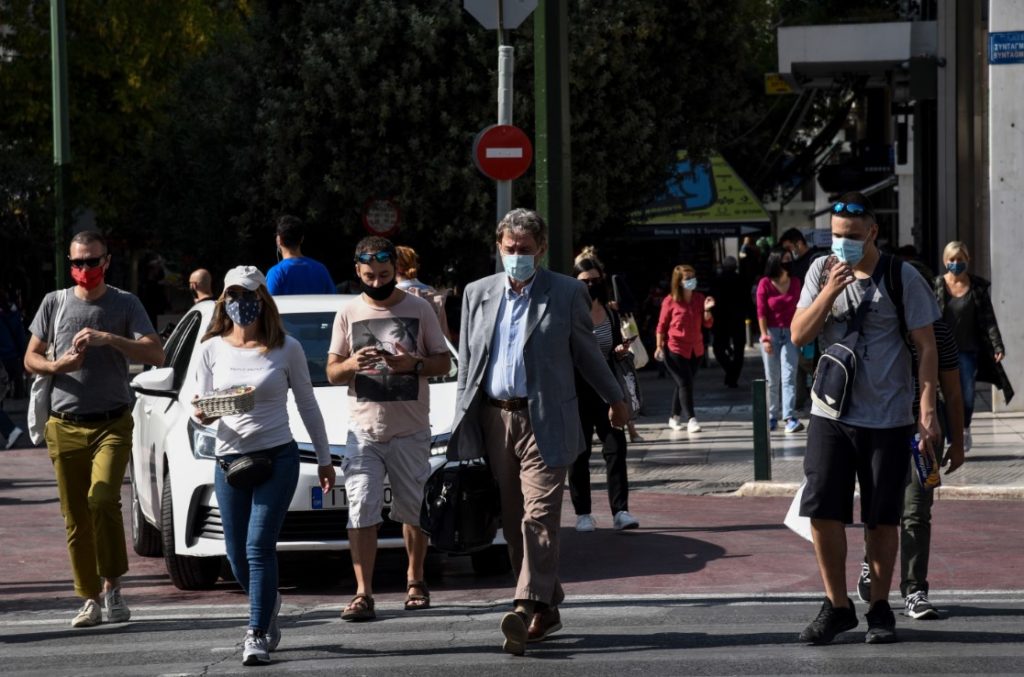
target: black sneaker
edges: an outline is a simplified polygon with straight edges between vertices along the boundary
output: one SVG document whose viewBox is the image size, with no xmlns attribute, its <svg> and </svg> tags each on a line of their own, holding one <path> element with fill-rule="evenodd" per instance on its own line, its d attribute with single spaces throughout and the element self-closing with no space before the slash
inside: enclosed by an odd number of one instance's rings
<svg viewBox="0 0 1024 677">
<path fill-rule="evenodd" d="M 838 633 L 852 629 L 859 625 L 852 599 L 847 608 L 834 608 L 830 600 L 826 597 L 817 617 L 803 631 L 798 638 L 803 642 L 819 645 L 831 643 Z"/>
<path fill-rule="evenodd" d="M 928 599 L 926 590 L 919 590 L 908 595 L 905 600 L 905 615 L 911 618 L 920 620 L 935 619 L 939 618 L 938 612 Z"/>
<path fill-rule="evenodd" d="M 871 607 L 865 616 L 868 624 L 868 630 L 865 636 L 865 643 L 892 643 L 898 641 L 895 629 L 895 617 L 887 601 L 879 600 Z"/>
<path fill-rule="evenodd" d="M 857 588 L 858 595 L 861 600 L 866 603 L 870 603 L 871 584 L 870 573 L 870 567 L 867 561 L 862 562 L 862 567 L 860 575 L 858 579 Z"/>
</svg>

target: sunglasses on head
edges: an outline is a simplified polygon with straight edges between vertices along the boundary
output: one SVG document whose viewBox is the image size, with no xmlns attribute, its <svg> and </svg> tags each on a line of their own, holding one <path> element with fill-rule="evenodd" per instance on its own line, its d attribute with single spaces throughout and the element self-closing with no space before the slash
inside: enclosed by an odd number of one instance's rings
<svg viewBox="0 0 1024 677">
<path fill-rule="evenodd" d="M 864 216 L 866 215 L 873 216 L 872 210 L 860 204 L 847 202 L 835 202 L 831 208 L 831 213 L 837 215 Z"/>
<path fill-rule="evenodd" d="M 88 268 L 94 268 L 102 264 L 103 260 L 107 257 L 104 254 L 103 256 L 86 258 L 74 259 L 69 258 L 70 265 L 75 268 L 79 269 Z"/>
<path fill-rule="evenodd" d="M 379 251 L 372 253 L 364 253 L 356 254 L 354 258 L 355 262 L 363 264 L 369 264 L 373 261 L 380 263 L 385 263 L 394 260 L 394 254 L 389 251 Z"/>
<path fill-rule="evenodd" d="M 246 290 L 230 290 L 225 292 L 225 297 L 233 302 L 241 299 L 249 301 L 258 300 L 259 297 L 256 291 Z"/>
</svg>

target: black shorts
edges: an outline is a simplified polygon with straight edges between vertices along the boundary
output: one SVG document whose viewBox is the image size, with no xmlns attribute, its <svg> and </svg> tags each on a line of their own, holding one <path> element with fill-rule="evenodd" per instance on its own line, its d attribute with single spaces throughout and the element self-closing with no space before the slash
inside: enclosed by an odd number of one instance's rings
<svg viewBox="0 0 1024 677">
<path fill-rule="evenodd" d="M 800 515 L 813 518 L 837 520 L 850 525 L 853 521 L 854 478 L 859 481 L 861 498 L 861 520 L 866 527 L 873 528 L 879 525 L 899 525 L 902 513 L 902 506 L 914 426 L 902 426 L 895 428 L 875 429 L 851 426 L 828 418 L 812 415 L 808 430 L 804 469 L 807 483 L 800 506 Z"/>
</svg>

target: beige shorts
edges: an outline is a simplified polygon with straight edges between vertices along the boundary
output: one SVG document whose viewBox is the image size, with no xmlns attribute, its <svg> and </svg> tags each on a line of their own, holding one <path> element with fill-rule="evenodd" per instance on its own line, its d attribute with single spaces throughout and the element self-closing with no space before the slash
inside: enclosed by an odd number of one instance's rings
<svg viewBox="0 0 1024 677">
<path fill-rule="evenodd" d="M 342 475 L 349 505 L 347 528 L 361 528 L 373 526 L 382 522 L 385 496 L 385 474 L 389 480 L 392 499 L 390 520 L 419 527 L 424 485 L 430 474 L 430 431 L 425 430 L 411 435 L 393 438 L 385 442 L 371 440 L 356 431 L 349 431 L 342 467 Z"/>
</svg>

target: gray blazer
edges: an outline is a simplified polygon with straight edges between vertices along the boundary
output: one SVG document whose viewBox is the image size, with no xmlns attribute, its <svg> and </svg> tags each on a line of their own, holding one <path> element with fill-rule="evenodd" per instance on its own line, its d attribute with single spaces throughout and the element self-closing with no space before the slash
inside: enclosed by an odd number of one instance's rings
<svg viewBox="0 0 1024 677">
<path fill-rule="evenodd" d="M 597 344 L 590 315 L 590 298 L 585 286 L 574 278 L 538 268 L 530 295 L 524 350 L 530 418 L 541 456 L 549 467 L 569 466 L 585 448 L 575 388 L 574 366 L 605 402 L 623 401 L 624 393 Z M 500 273 L 472 282 L 464 291 L 461 324 L 457 400 L 448 453 L 450 459 L 471 459 L 486 455 L 479 415 L 481 406 L 488 406 L 482 388 L 498 311 L 505 288 L 505 273 Z"/>
</svg>

